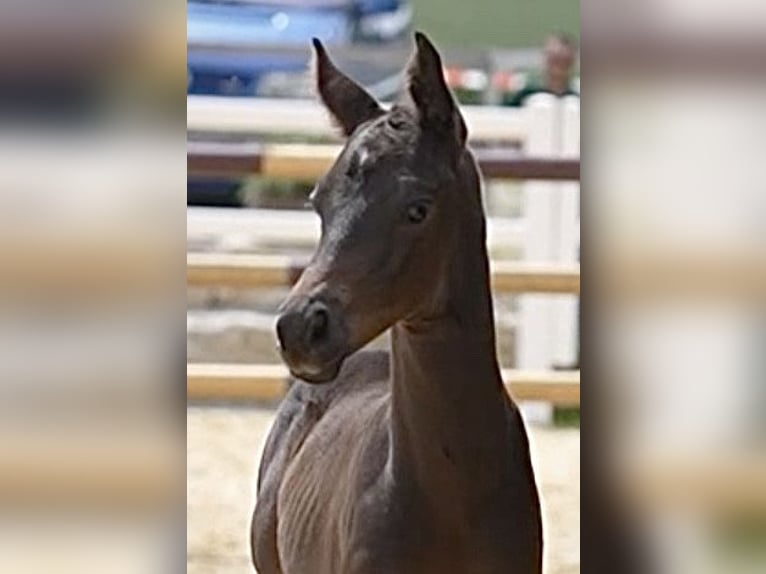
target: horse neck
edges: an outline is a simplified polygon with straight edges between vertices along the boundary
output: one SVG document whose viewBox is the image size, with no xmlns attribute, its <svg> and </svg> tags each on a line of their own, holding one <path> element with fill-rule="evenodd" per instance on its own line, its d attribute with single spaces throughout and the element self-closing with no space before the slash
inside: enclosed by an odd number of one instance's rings
<svg viewBox="0 0 766 574">
<path fill-rule="evenodd" d="M 399 323 L 392 329 L 392 363 L 391 462 L 394 476 L 431 496 L 450 496 L 456 493 L 463 497 L 490 491 L 506 478 L 503 474 L 503 461 L 507 459 L 508 429 L 506 415 L 507 401 L 495 353 L 494 325 L 483 217 L 479 202 L 475 222 L 461 227 L 458 246 L 450 259 L 449 272 L 445 279 L 443 311 L 433 318 L 412 323 Z"/>
</svg>

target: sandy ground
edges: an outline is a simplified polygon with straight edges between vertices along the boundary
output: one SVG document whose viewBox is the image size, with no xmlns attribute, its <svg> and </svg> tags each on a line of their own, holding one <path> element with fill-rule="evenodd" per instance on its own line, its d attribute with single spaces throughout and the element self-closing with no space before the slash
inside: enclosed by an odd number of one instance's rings
<svg viewBox="0 0 766 574">
<path fill-rule="evenodd" d="M 191 574 L 253 574 L 249 556 L 248 536 L 250 515 L 254 499 L 254 487 L 258 459 L 275 411 L 269 408 L 200 407 L 189 407 L 187 418 L 187 518 L 188 540 L 187 571 Z M 532 455 L 541 491 L 544 516 L 545 556 L 545 574 L 571 574 L 580 572 L 580 435 L 579 430 L 532 427 L 530 431 L 532 444 Z"/>
</svg>

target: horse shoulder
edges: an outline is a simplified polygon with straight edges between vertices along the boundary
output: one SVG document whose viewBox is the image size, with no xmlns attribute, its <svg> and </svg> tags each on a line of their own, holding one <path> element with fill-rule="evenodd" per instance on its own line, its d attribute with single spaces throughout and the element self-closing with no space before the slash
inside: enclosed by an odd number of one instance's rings
<svg viewBox="0 0 766 574">
<path fill-rule="evenodd" d="M 289 464 L 321 417 L 322 413 L 320 404 L 312 400 L 298 385 L 292 385 L 280 407 L 265 444 L 259 468 L 257 483 L 257 503 L 252 516 L 251 533 L 251 548 L 253 563 L 260 574 L 282 574 L 276 543 L 277 523 L 277 502 L 279 489 Z"/>
<path fill-rule="evenodd" d="M 324 458 L 325 450 L 340 433 L 358 440 L 344 424 L 352 412 L 357 417 L 373 416 L 374 409 L 369 406 L 376 396 L 379 402 L 387 392 L 388 354 L 379 352 L 360 352 L 349 358 L 334 382 L 324 385 L 312 385 L 298 381 L 293 382 L 279 409 L 265 446 L 258 474 L 258 500 L 252 517 L 251 536 L 252 559 L 258 571 L 264 574 L 282 574 L 278 537 L 280 522 L 294 520 L 295 516 L 279 516 L 277 510 L 280 495 L 295 499 L 305 495 L 301 486 L 305 477 L 321 472 L 320 467 L 331 462 Z M 283 489 L 286 483 L 297 484 L 297 491 L 285 493 Z M 366 420 L 357 421 L 359 429 L 374 428 Z M 302 512 L 300 503 L 293 514 Z"/>
</svg>

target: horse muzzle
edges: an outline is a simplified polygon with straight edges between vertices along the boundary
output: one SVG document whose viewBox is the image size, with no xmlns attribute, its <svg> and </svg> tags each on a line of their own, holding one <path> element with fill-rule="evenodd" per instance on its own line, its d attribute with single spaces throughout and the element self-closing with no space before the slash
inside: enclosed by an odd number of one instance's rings
<svg viewBox="0 0 766 574">
<path fill-rule="evenodd" d="M 296 299 L 288 299 L 277 321 L 276 328 L 279 350 L 292 375 L 307 382 L 314 383 L 324 383 L 335 379 L 348 352 L 348 332 L 337 305 L 312 297 L 300 297 Z"/>
</svg>

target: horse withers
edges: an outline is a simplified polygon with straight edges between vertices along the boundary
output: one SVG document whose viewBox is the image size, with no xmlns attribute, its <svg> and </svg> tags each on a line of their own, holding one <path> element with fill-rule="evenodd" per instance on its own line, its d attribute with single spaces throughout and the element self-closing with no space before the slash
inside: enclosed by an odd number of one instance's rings
<svg viewBox="0 0 766 574">
<path fill-rule="evenodd" d="M 251 535 L 254 564 L 260 574 L 529 574 L 541 572 L 542 540 L 540 510 L 526 432 L 517 408 L 504 389 L 495 352 L 495 335 L 479 174 L 474 159 L 466 147 L 466 125 L 444 80 L 440 55 L 424 35 L 416 33 L 416 49 L 408 69 L 406 91 L 387 112 L 367 92 L 335 67 L 319 41 L 314 40 L 316 81 L 321 100 L 348 140 L 335 163 L 317 184 L 309 199 L 321 219 L 321 238 L 314 257 L 280 309 L 276 331 L 281 353 L 295 380 L 283 402 L 266 445 L 258 477 L 258 498 L 253 517 Z M 358 350 L 390 327 L 391 353 Z"/>
</svg>

